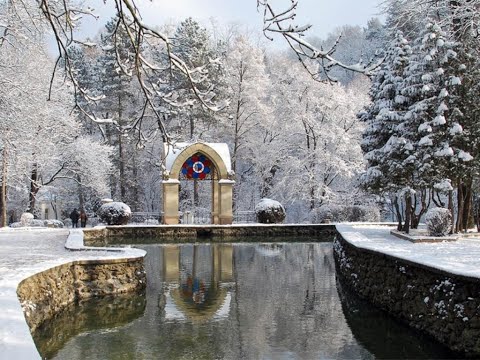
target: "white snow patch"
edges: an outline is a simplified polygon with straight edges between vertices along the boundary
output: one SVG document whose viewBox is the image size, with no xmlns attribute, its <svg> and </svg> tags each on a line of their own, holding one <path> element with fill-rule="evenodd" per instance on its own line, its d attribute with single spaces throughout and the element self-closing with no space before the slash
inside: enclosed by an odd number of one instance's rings
<svg viewBox="0 0 480 360">
<path fill-rule="evenodd" d="M 441 192 L 446 193 L 449 191 L 453 190 L 453 188 L 451 184 L 451 180 L 449 179 L 443 179 L 443 180 L 435 184 L 434 183 L 434 188 L 440 191 Z"/>
<path fill-rule="evenodd" d="M 446 124 L 446 120 L 444 116 L 440 115 L 439 115 L 435 117 L 432 123 L 437 126 Z"/>
<path fill-rule="evenodd" d="M 422 137 L 419 142 L 419 146 L 432 146 L 433 144 L 433 143 L 430 137 L 428 135 L 423 137 Z"/>
<path fill-rule="evenodd" d="M 421 123 L 423 124 L 419 125 L 418 130 L 420 132 L 430 132 L 428 133 L 432 132 L 432 127 L 428 124 L 430 123 Z"/>
<path fill-rule="evenodd" d="M 466 162 L 473 160 L 473 156 L 469 154 L 469 153 L 462 150 L 460 150 L 458 154 L 458 158 Z"/>
<path fill-rule="evenodd" d="M 447 90 L 448 89 L 443 88 L 440 92 L 438 97 L 440 98 L 444 98 L 448 96 L 449 94 Z"/>
<path fill-rule="evenodd" d="M 359 224 L 338 224 L 337 229 L 345 240 L 357 247 L 371 250 L 448 272 L 456 275 L 480 278 L 480 238 L 466 238 L 460 239 L 454 242 L 426 243 L 412 243 L 408 241 L 400 239 L 390 234 L 390 231 L 396 227 L 390 226 Z"/>
<path fill-rule="evenodd" d="M 463 128 L 460 124 L 456 123 L 454 123 L 450 129 L 449 133 L 451 134 L 449 135 L 454 135 L 459 134 L 463 132 Z"/>
<path fill-rule="evenodd" d="M 271 209 L 284 209 L 280 202 L 278 202 L 278 201 L 266 198 L 262 198 L 260 202 L 255 206 L 255 212 L 266 211 L 264 210 Z"/>
<path fill-rule="evenodd" d="M 445 146 L 444 148 L 435 152 L 435 156 L 440 157 L 454 156 L 454 152 L 452 148 L 448 146 Z"/>
<path fill-rule="evenodd" d="M 457 85 L 461 85 L 461 79 L 458 77 L 454 76 L 450 78 L 449 83 L 449 84 L 454 86 Z"/>
</svg>

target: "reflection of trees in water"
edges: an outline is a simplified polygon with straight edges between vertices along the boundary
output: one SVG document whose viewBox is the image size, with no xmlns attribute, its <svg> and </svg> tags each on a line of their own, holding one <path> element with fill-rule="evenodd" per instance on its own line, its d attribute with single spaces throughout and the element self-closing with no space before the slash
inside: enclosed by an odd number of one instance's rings
<svg viewBox="0 0 480 360">
<path fill-rule="evenodd" d="M 334 276 L 331 265 L 325 263 L 325 256 L 331 257 L 331 244 L 287 244 L 281 256 L 267 257 L 255 252 L 252 260 L 250 249 L 242 250 L 235 248 L 235 272 L 238 276 L 238 312 L 239 331 L 242 335 L 247 359 L 276 355 L 280 357 L 282 353 L 291 352 L 302 358 L 318 357 L 322 353 L 335 357 L 339 343 L 353 340 L 348 329 L 338 318 L 340 309 L 336 295 Z M 237 261 L 237 255 L 253 261 Z"/>
<path fill-rule="evenodd" d="M 365 300 L 361 299 L 346 286 L 342 285 L 341 276 L 337 281 L 337 287 L 342 306 L 342 310 L 347 323 L 355 336 L 358 342 L 377 358 L 420 359 L 457 359 L 462 357 L 458 354 L 454 354 L 444 346 L 424 334 L 412 329 L 407 325 L 402 323 L 386 313 L 370 304 Z"/>
</svg>

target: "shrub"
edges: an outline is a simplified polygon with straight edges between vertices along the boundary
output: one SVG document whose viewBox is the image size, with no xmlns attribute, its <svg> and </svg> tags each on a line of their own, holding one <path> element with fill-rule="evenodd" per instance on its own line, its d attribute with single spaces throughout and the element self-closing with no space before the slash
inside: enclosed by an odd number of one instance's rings
<svg viewBox="0 0 480 360">
<path fill-rule="evenodd" d="M 111 225 L 126 225 L 131 217 L 131 210 L 129 206 L 124 203 L 120 202 L 110 202 L 102 205 L 97 212 L 98 217 L 100 218 L 102 222 Z"/>
<path fill-rule="evenodd" d="M 336 205 L 332 204 L 323 206 L 319 209 L 315 209 L 312 213 L 311 219 L 312 223 L 340 222 L 380 222 L 380 213 L 379 209 L 373 206 L 354 205 L 350 206 Z"/>
<path fill-rule="evenodd" d="M 264 198 L 256 205 L 255 210 L 257 222 L 262 223 L 282 223 L 284 220 L 286 215 L 284 207 L 277 201 L 265 198 Z"/>
<path fill-rule="evenodd" d="M 20 221 L 22 227 L 23 226 L 31 226 L 33 222 L 34 218 L 34 215 L 30 213 L 26 212 L 24 213 L 22 213 Z"/>
<path fill-rule="evenodd" d="M 63 228 L 64 226 L 63 222 L 59 220 L 46 220 L 34 219 L 34 216 L 30 213 L 23 213 L 20 222 L 15 222 L 9 225 L 13 228 L 30 227 L 44 227 Z"/>
<path fill-rule="evenodd" d="M 432 208 L 427 211 L 426 215 L 425 220 L 430 236 L 444 236 L 448 235 L 451 229 L 452 223 L 452 216 L 449 210 L 444 208 Z"/>
<path fill-rule="evenodd" d="M 51 220 L 44 220 L 44 226 L 54 228 L 62 228 L 64 227 L 64 223 L 62 221 L 53 219 Z"/>
</svg>

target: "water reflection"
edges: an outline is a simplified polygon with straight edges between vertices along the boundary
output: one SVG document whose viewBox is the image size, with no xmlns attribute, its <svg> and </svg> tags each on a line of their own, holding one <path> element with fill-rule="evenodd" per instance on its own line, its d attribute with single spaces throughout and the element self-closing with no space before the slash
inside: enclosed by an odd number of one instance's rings
<svg viewBox="0 0 480 360">
<path fill-rule="evenodd" d="M 165 246 L 163 250 L 163 258 L 164 272 L 163 281 L 164 285 L 160 294 L 159 306 L 166 320 L 186 320 L 196 322 L 204 322 L 216 319 L 226 318 L 229 313 L 233 283 L 233 246 L 229 244 L 209 246 L 189 245 L 182 246 L 174 245 Z"/>
<path fill-rule="evenodd" d="M 155 358 L 176 359 L 372 359 L 378 357 L 391 358 L 444 357 L 443 349 L 436 351 L 436 344 L 423 346 L 429 340 L 420 339 L 406 327 L 391 327 L 389 346 L 377 344 L 386 341 L 385 328 L 382 324 L 386 314 L 371 311 L 372 307 L 354 302 L 348 293 L 337 287 L 331 243 L 245 244 L 216 244 L 146 245 L 142 246 L 147 252 L 146 264 L 147 276 L 147 302 L 143 316 L 121 326 L 113 326 L 107 331 L 90 331 L 72 339 L 53 357 L 60 359 L 151 359 Z M 394 348 L 404 341 L 408 341 L 411 351 L 401 353 Z"/>
<path fill-rule="evenodd" d="M 66 343 L 72 338 L 80 334 L 87 332 L 98 332 L 107 331 L 112 328 L 123 326 L 142 316 L 144 312 L 146 304 L 146 299 L 144 294 L 127 295 L 128 294 L 120 294 L 120 295 L 95 298 L 75 303 L 70 305 L 60 313 L 52 320 L 45 323 L 35 331 L 32 335 L 36 345 L 42 357 L 49 359 L 54 357 L 59 349 L 63 348 Z"/>
<path fill-rule="evenodd" d="M 461 359 L 462 355 L 451 351 L 443 345 L 433 341 L 423 333 L 410 329 L 407 325 L 386 314 L 381 310 L 372 306 L 352 292 L 346 287 L 342 285 L 341 279 L 337 279 L 337 288 L 342 305 L 342 309 L 347 323 L 356 337 L 357 341 L 367 348 L 376 358 L 383 359 Z"/>
</svg>

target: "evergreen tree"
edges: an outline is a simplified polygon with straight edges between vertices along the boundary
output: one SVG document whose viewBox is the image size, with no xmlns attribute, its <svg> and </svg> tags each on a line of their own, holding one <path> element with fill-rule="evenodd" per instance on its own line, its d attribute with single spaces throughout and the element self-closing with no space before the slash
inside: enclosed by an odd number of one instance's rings
<svg viewBox="0 0 480 360">
<path fill-rule="evenodd" d="M 101 34 L 102 53 L 99 57 L 96 66 L 100 75 L 99 84 L 101 93 L 106 97 L 96 106 L 106 120 L 105 133 L 108 143 L 115 147 L 114 162 L 116 172 L 111 177 L 111 197 L 133 204 L 136 199 L 128 199 L 128 192 L 136 183 L 128 184 L 128 180 L 132 178 L 128 172 L 129 149 L 128 138 L 130 118 L 133 114 L 135 105 L 134 84 L 132 76 L 134 69 L 134 63 L 132 47 L 126 31 L 118 18 L 112 18 L 105 26 L 105 32 Z"/>
<path fill-rule="evenodd" d="M 362 147 L 367 163 L 367 171 L 361 176 L 361 183 L 367 190 L 382 194 L 389 191 L 395 191 L 404 184 L 400 184 L 392 178 L 399 180 L 404 169 L 400 168 L 393 169 L 392 159 L 388 158 L 387 153 L 393 156 L 393 151 L 396 146 L 405 141 L 397 134 L 407 106 L 406 99 L 401 93 L 403 72 L 407 65 L 411 54 L 411 48 L 399 30 L 394 36 L 386 52 L 385 59 L 373 81 L 370 93 L 372 101 L 370 105 L 358 115 L 359 119 L 367 124 L 363 133 Z"/>
</svg>

